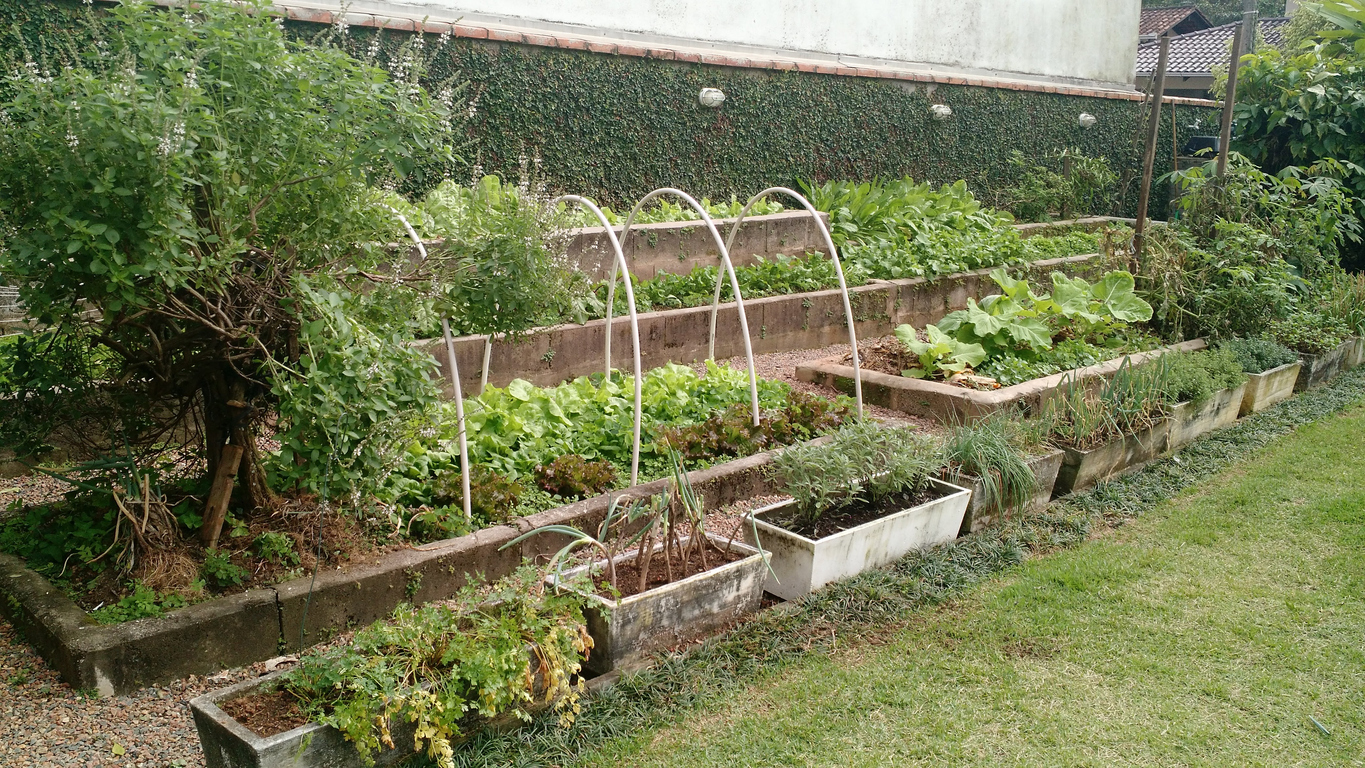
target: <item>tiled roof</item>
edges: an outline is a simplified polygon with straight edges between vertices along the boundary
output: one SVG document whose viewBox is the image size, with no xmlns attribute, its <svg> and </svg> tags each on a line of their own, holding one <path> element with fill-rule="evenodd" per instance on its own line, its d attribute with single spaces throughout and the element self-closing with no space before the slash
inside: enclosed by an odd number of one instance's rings
<svg viewBox="0 0 1365 768">
<path fill-rule="evenodd" d="M 1139 35 L 1160 35 L 1185 20 L 1189 16 L 1198 14 L 1202 17 L 1201 13 L 1195 6 L 1182 6 L 1178 7 L 1154 8 L 1141 9 Z"/>
<path fill-rule="evenodd" d="M 1240 22 L 1227 24 L 1171 38 L 1167 72 L 1185 75 L 1211 73 L 1214 66 L 1227 64 L 1230 59 L 1230 43 Z M 1145 76 L 1155 74 L 1159 51 L 1159 40 L 1140 44 L 1137 56 L 1137 74 Z M 1286 18 L 1265 18 L 1259 20 L 1260 34 L 1268 45 L 1279 45 L 1283 39 L 1283 33 L 1290 20 Z"/>
</svg>

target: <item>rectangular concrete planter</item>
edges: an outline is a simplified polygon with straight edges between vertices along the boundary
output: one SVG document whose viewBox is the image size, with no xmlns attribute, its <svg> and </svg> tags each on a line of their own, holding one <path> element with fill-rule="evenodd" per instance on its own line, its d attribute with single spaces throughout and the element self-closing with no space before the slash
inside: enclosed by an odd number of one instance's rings
<svg viewBox="0 0 1365 768">
<path fill-rule="evenodd" d="M 730 544 L 731 551 L 744 554 L 743 559 L 616 601 L 592 594 L 585 615 L 594 646 L 584 668 L 591 674 L 602 674 L 643 661 L 651 654 L 712 633 L 759 609 L 764 588 L 765 556 L 746 544 L 736 541 Z M 711 541 L 724 550 L 728 541 L 711 534 Z M 617 561 L 633 557 L 633 552 L 618 556 Z M 584 567 L 567 572 L 570 576 L 582 573 Z"/>
<path fill-rule="evenodd" d="M 937 480 L 930 481 L 944 495 L 931 501 L 816 540 L 789 531 L 765 520 L 765 516 L 794 503 L 790 500 L 766 506 L 751 513 L 755 520 L 761 548 L 769 554 L 772 572 L 767 575 L 766 591 L 785 599 L 796 599 L 827 584 L 894 562 L 911 551 L 953 540 L 957 535 L 971 495 L 971 490 Z"/>
<path fill-rule="evenodd" d="M 1352 350 L 1348 355 L 1343 367 L 1348 370 L 1359 366 L 1365 362 L 1365 337 L 1359 337 L 1354 340 L 1355 344 Z"/>
<path fill-rule="evenodd" d="M 1034 474 L 1036 483 L 1034 493 L 1023 509 L 1015 510 L 1001 510 L 997 505 L 985 506 L 982 483 L 978 477 L 965 475 L 958 477 L 946 476 L 945 480 L 969 489 L 972 493 L 969 504 L 958 533 L 959 536 L 970 534 L 1001 523 L 1009 514 L 1030 514 L 1044 510 L 1052 497 L 1053 489 L 1065 455 L 1061 449 L 1054 449 L 1028 459 L 1027 463 Z"/>
<path fill-rule="evenodd" d="M 1231 425 L 1237 420 L 1247 387 L 1245 383 L 1237 387 L 1213 393 L 1206 401 L 1198 405 L 1189 402 L 1177 404 L 1172 408 L 1167 450 L 1173 451 L 1212 431 Z"/>
<path fill-rule="evenodd" d="M 504 551 L 502 547 L 526 531 L 556 523 L 594 530 L 608 510 L 607 496 L 600 496 L 416 549 L 400 550 L 342 570 L 320 571 L 315 584 L 304 578 L 175 610 L 164 616 L 107 626 L 99 625 L 59 589 L 15 557 L 0 553 L 0 611 L 70 686 L 107 696 L 131 693 L 145 687 L 250 664 L 317 644 L 343 631 L 387 617 L 400 602 L 424 603 L 451 597 L 476 573 L 490 580 L 506 576 L 524 560 L 555 553 L 567 540 L 559 535 L 538 535 Z M 721 506 L 772 491 L 765 470 L 772 453 L 765 453 L 689 473 L 690 480 L 709 505 Z M 664 492 L 666 479 L 636 486 L 630 493 L 643 496 Z"/>
<path fill-rule="evenodd" d="M 1293 396 L 1302 365 L 1296 362 L 1277 367 L 1258 374 L 1249 374 L 1244 396 L 1239 412 L 1239 416 L 1245 416 L 1257 412 Z"/>
<path fill-rule="evenodd" d="M 335 728 L 313 722 L 267 738 L 258 735 L 224 712 L 219 705 L 231 700 L 256 693 L 285 672 L 276 672 L 261 678 L 244 682 L 192 699 L 189 704 L 208 768 L 362 768 L 364 763 L 352 744 Z M 391 765 L 412 753 L 414 726 L 410 723 L 392 723 L 394 742 L 400 748 L 373 754 L 377 765 Z"/>
<path fill-rule="evenodd" d="M 1153 426 L 1138 433 L 1118 438 L 1087 452 L 1064 447 L 1065 456 L 1054 488 L 1053 499 L 1088 488 L 1102 481 L 1136 469 L 1166 452 L 1171 424 L 1170 419 L 1163 419 Z"/>
<path fill-rule="evenodd" d="M 907 378 L 864 369 L 861 373 L 865 402 L 945 423 L 974 420 L 1000 410 L 1018 406 L 1028 413 L 1036 413 L 1045 402 L 1065 386 L 1076 384 L 1098 386 L 1122 367 L 1126 360 L 1136 365 L 1171 351 L 1192 351 L 1206 348 L 1202 338 L 1150 351 L 1114 359 L 1101 364 L 1053 375 L 990 391 L 973 390 L 936 381 Z M 854 371 L 838 357 L 830 357 L 797 365 L 796 376 L 800 380 L 851 391 Z"/>
<path fill-rule="evenodd" d="M 1357 353 L 1358 339 L 1350 339 L 1327 353 L 1320 355 L 1300 354 L 1302 368 L 1296 381 L 1294 391 L 1299 392 L 1325 384 L 1347 368 L 1349 363 Z"/>
<path fill-rule="evenodd" d="M 208 768 L 366 768 L 367 763 L 339 730 L 327 725 L 312 722 L 273 736 L 259 736 L 220 708 L 226 702 L 257 693 L 286 673 L 284 670 L 215 691 L 190 700 L 189 705 Z M 416 753 L 414 739 L 416 724 L 403 720 L 394 720 L 389 723 L 394 746 L 370 754 L 376 766 L 396 765 Z M 518 727 L 522 721 L 509 713 L 484 724 L 474 731 L 466 733 L 466 739 L 481 730 L 506 730 Z M 536 673 L 533 685 L 536 697 L 544 697 L 543 675 Z M 600 679 L 587 683 L 590 689 L 600 688 L 609 681 Z M 550 705 L 542 702 L 529 709 L 532 713 L 542 711 Z"/>
</svg>

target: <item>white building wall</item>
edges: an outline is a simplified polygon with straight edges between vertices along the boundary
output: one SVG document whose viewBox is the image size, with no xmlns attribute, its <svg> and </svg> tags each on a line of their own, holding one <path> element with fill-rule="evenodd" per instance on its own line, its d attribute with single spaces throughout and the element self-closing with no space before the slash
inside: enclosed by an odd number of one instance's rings
<svg viewBox="0 0 1365 768">
<path fill-rule="evenodd" d="M 1140 0 L 361 0 L 349 3 L 352 11 L 422 17 L 449 22 L 461 17 L 470 23 L 502 23 L 526 29 L 568 29 L 608 38 L 702 43 L 712 47 L 813 54 L 842 60 L 918 64 L 934 69 L 1126 87 L 1133 83 Z M 282 0 L 282 4 L 337 8 L 335 0 Z"/>
</svg>

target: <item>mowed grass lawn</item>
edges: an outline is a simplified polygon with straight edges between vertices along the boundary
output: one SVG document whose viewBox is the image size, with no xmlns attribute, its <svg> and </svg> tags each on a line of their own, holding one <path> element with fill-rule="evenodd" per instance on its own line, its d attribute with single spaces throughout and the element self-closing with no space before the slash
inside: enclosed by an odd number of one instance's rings
<svg viewBox="0 0 1365 768">
<path fill-rule="evenodd" d="M 1354 409 L 1288 435 L 1233 470 L 1115 531 L 1106 532 L 1077 548 L 1035 559 L 947 604 L 917 613 L 906 628 L 794 666 L 756 682 L 745 694 L 660 730 L 609 743 L 587 762 L 597 766 L 874 766 L 905 765 L 1114 766 L 1365 766 L 1365 411 Z"/>
</svg>

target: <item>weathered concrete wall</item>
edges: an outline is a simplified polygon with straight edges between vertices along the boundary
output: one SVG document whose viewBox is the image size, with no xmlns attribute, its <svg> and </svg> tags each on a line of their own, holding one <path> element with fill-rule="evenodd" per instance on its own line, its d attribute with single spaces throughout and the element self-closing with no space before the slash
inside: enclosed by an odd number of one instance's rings
<svg viewBox="0 0 1365 768">
<path fill-rule="evenodd" d="M 951 3 L 934 0 L 752 0 L 744 4 L 717 0 L 674 0 L 664 3 L 629 0 L 561 0 L 552 4 L 537 0 L 357 0 L 348 6 L 355 13 L 428 14 L 433 20 L 509 26 L 549 34 L 571 32 L 617 41 L 677 43 L 748 52 L 763 51 L 800 52 L 844 59 L 914 63 L 972 73 L 1011 74 L 1071 82 L 1130 87 L 1135 75 L 1140 0 L 960 0 Z M 291 5 L 308 7 L 316 2 L 292 0 Z"/>
<path fill-rule="evenodd" d="M 170 612 L 164 617 L 143 619 L 110 626 L 99 625 L 43 576 L 27 568 L 21 559 L 0 552 L 0 615 L 4 615 L 73 688 L 93 690 L 103 696 L 124 694 L 149 686 L 269 659 L 285 650 L 295 651 L 390 615 L 399 602 L 423 603 L 451 597 L 477 573 L 490 580 L 509 574 L 524 558 L 543 561 L 565 544 L 564 537 L 549 534 L 532 537 L 514 547 L 502 548 L 523 533 L 553 523 L 594 531 L 608 510 L 608 497 L 599 496 L 460 537 L 387 554 L 372 562 L 342 570 L 320 572 L 314 585 L 310 577 L 212 600 Z M 689 473 L 691 482 L 711 509 L 772 491 L 764 468 L 773 454 L 765 453 Z M 638 485 L 631 493 L 642 496 L 664 492 L 667 480 Z"/>
<path fill-rule="evenodd" d="M 649 280 L 661 273 L 686 274 L 698 266 L 720 266 L 720 249 L 709 229 L 700 221 L 632 225 L 631 234 L 622 243 L 622 249 L 633 276 L 638 280 Z M 755 263 L 757 255 L 769 259 L 778 255 L 802 255 L 810 251 L 827 253 L 827 247 L 813 217 L 806 210 L 746 218 L 730 250 L 731 262 L 737 267 Z M 604 228 L 574 229 L 567 251 L 567 261 L 596 280 L 609 280 L 614 253 Z M 713 221 L 722 240 L 729 239 L 734 218 Z M 820 213 L 821 219 L 828 223 L 828 214 Z M 618 226 L 615 230 L 619 236 L 623 228 Z"/>
<path fill-rule="evenodd" d="M 849 290 L 859 339 L 885 335 L 902 322 L 922 326 L 966 306 L 968 298 L 978 299 L 999 291 L 986 269 L 930 281 L 923 279 L 878 281 Z M 500 387 L 519 377 L 543 387 L 604 370 L 605 319 L 536 330 L 517 340 L 494 340 L 489 367 L 489 383 Z M 819 348 L 847 341 L 847 329 L 840 291 L 831 290 L 744 301 L 755 354 Z M 686 364 L 706 358 L 710 306 L 638 314 L 644 370 L 672 362 Z M 454 341 L 465 397 L 478 393 L 486 336 L 465 336 Z M 735 303 L 721 304 L 717 325 L 716 357 L 722 359 L 743 355 L 743 341 Z M 1079 256 L 1036 262 L 1024 272 L 1035 279 L 1058 269 L 1082 277 L 1100 268 L 1097 256 Z M 613 318 L 613 367 L 628 371 L 632 365 L 629 319 Z M 437 360 L 442 376 L 450 380 L 444 347 L 439 339 L 422 343 Z"/>
</svg>

